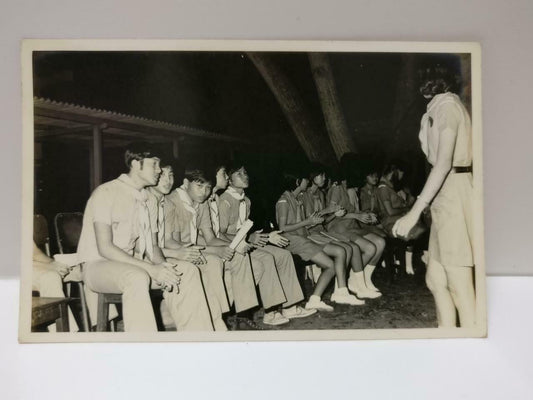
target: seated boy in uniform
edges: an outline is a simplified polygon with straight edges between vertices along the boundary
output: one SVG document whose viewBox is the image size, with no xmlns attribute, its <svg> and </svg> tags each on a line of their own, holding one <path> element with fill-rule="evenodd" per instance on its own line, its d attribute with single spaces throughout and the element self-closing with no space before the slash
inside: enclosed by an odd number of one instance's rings
<svg viewBox="0 0 533 400">
<path fill-rule="evenodd" d="M 146 144 L 131 145 L 125 152 L 125 162 L 129 172 L 101 185 L 90 196 L 84 214 L 83 225 L 77 252 L 79 262 L 84 264 L 84 280 L 86 285 L 89 310 L 94 321 L 96 293 L 111 293 L 122 294 L 124 330 L 130 332 L 156 332 L 157 326 L 149 292 L 151 286 L 164 288 L 164 298 L 178 330 L 212 331 L 213 327 L 198 270 L 184 265 L 173 265 L 166 263 L 157 250 L 158 246 L 153 241 L 148 209 L 146 187 L 156 185 L 161 171 L 158 159 Z"/>
<path fill-rule="evenodd" d="M 263 322 L 268 325 L 278 325 L 286 323 L 292 318 L 301 318 L 314 314 L 317 310 L 308 310 L 301 307 L 297 304 L 304 299 L 303 293 L 297 278 L 294 262 L 290 252 L 281 248 L 289 244 L 288 240 L 276 232 L 265 234 L 260 231 L 256 231 L 249 236 L 248 241 L 255 248 L 250 253 L 253 272 L 259 287 L 260 294 L 265 311 Z M 251 202 L 244 192 L 249 184 L 249 177 L 243 165 L 236 165 L 228 169 L 229 181 L 229 187 L 220 197 L 219 207 L 220 233 L 232 238 L 247 219 L 250 213 Z"/>
<path fill-rule="evenodd" d="M 200 169 L 189 169 L 184 172 L 183 184 L 168 195 L 165 204 L 165 247 L 177 250 L 191 248 L 196 249 L 199 254 L 195 260 L 195 255 L 187 254 L 190 261 L 197 265 L 201 272 L 215 329 L 222 331 L 227 329 L 222 317 L 223 314 L 229 311 L 229 305 L 224 282 L 224 261 L 230 261 L 234 255 L 234 251 L 229 247 L 229 243 L 219 239 L 213 233 L 209 211 L 207 204 L 203 204 L 207 198 L 211 194 L 212 186 L 210 181 Z M 205 244 L 199 245 L 199 237 L 200 233 Z"/>
</svg>

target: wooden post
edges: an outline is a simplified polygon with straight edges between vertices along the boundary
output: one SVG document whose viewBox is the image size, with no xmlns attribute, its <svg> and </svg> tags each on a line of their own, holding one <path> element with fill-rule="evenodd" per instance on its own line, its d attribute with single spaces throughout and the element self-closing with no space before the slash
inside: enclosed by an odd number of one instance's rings
<svg viewBox="0 0 533 400">
<path fill-rule="evenodd" d="M 334 78 L 327 53 L 309 53 L 308 56 L 313 76 L 319 97 L 329 137 L 338 160 L 346 153 L 350 152 L 357 153 L 357 149 L 354 138 L 350 135 L 338 96 Z"/>
<path fill-rule="evenodd" d="M 272 56 L 264 53 L 247 53 L 247 55 L 256 67 L 276 98 L 292 129 L 301 146 L 309 160 L 320 162 L 326 165 L 333 166 L 336 164 L 337 160 L 330 141 L 327 136 L 317 127 L 316 122 L 306 107 L 303 99 L 289 78 L 278 65 L 274 60 Z"/>
<path fill-rule="evenodd" d="M 92 190 L 93 190 L 102 183 L 102 144 L 103 144 L 101 128 L 97 125 L 93 125 L 93 134 L 92 157 Z"/>
</svg>

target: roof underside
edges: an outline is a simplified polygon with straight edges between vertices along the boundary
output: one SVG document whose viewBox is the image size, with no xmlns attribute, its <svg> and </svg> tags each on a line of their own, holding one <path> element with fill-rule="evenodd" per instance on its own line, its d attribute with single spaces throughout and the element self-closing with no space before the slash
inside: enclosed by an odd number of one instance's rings
<svg viewBox="0 0 533 400">
<path fill-rule="evenodd" d="M 99 126 L 104 135 L 106 146 L 122 145 L 133 140 L 142 140 L 163 143 L 181 139 L 187 136 L 217 141 L 246 143 L 243 139 L 190 127 L 165 122 L 146 119 L 141 117 L 122 114 L 110 111 L 91 108 L 73 104 L 64 103 L 42 98 L 34 98 L 34 132 L 36 141 L 92 141 L 92 132 L 94 127 Z"/>
</svg>

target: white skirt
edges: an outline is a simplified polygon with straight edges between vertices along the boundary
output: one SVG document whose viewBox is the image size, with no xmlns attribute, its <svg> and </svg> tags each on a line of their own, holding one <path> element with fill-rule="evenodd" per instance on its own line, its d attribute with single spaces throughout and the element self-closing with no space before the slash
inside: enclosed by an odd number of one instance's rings
<svg viewBox="0 0 533 400">
<path fill-rule="evenodd" d="M 446 267 L 461 267 L 474 265 L 473 258 L 472 195 L 472 175 L 468 173 L 455 173 L 451 172 L 446 179 L 441 189 L 435 198 L 431 206 L 432 223 L 429 242 L 429 257 L 436 260 Z"/>
</svg>

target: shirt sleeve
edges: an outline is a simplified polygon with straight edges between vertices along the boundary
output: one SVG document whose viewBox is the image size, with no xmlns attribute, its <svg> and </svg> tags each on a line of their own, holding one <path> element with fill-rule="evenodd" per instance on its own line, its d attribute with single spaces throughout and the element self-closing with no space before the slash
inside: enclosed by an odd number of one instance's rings
<svg viewBox="0 0 533 400">
<path fill-rule="evenodd" d="M 204 230 L 208 230 L 212 229 L 211 217 L 210 216 L 209 203 L 205 202 L 200 205 L 200 207 L 198 213 L 198 227 L 200 231 Z"/>
<path fill-rule="evenodd" d="M 457 133 L 460 117 L 459 111 L 454 103 L 447 102 L 439 106 L 436 112 L 437 126 L 439 133 L 443 133 L 447 131 L 453 134 Z"/>
<path fill-rule="evenodd" d="M 148 195 L 147 193 L 148 198 L 147 202 L 147 206 L 149 213 L 150 224 L 152 232 L 153 233 L 159 232 L 158 231 L 158 218 L 159 204 L 157 198 L 153 195 L 149 193 Z"/>
<path fill-rule="evenodd" d="M 219 215 L 220 231 L 224 233 L 226 233 L 228 229 L 229 225 L 230 211 L 230 204 L 226 199 L 222 198 L 221 197 L 218 206 L 219 204 Z"/>
<path fill-rule="evenodd" d="M 331 195 L 329 201 L 330 205 L 332 203 L 340 204 L 340 187 L 336 185 L 331 188 Z M 328 205 L 325 206 L 329 206 L 329 203 Z"/>
<path fill-rule="evenodd" d="M 175 216 L 176 212 L 174 203 L 167 197 L 165 200 L 164 206 L 165 230 L 165 237 L 172 237 L 173 232 L 176 231 Z"/>
<path fill-rule="evenodd" d="M 93 193 L 90 200 L 92 205 L 93 211 L 93 222 L 98 222 L 103 223 L 110 226 L 112 225 L 112 217 L 113 197 L 108 187 L 98 187 Z"/>
</svg>

